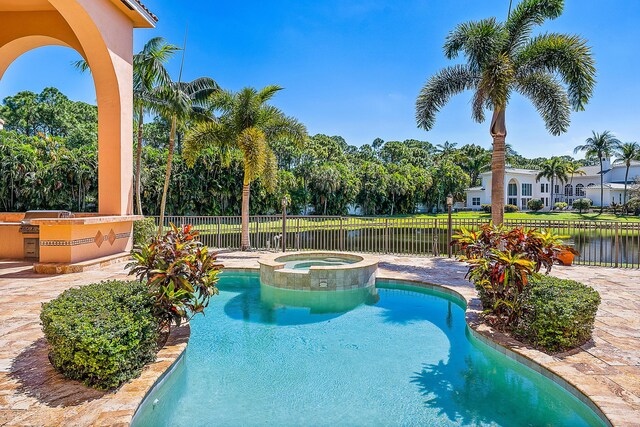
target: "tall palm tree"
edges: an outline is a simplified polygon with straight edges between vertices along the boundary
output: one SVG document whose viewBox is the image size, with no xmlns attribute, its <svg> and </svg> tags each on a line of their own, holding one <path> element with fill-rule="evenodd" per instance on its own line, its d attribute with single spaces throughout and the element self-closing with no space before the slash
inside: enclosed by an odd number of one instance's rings
<svg viewBox="0 0 640 427">
<path fill-rule="evenodd" d="M 213 79 L 204 77 L 188 82 L 179 81 L 175 82 L 170 81 L 154 89 L 145 100 L 152 110 L 170 122 L 170 128 L 168 153 L 162 197 L 160 205 L 159 232 L 160 235 L 163 231 L 166 203 L 171 174 L 171 170 L 177 129 L 188 121 L 198 123 L 212 120 L 213 116 L 210 110 L 212 96 L 221 89 Z"/>
<path fill-rule="evenodd" d="M 135 188 L 136 204 L 139 215 L 143 215 L 140 192 L 142 146 L 145 112 L 153 107 L 152 91 L 158 86 L 164 85 L 171 81 L 170 77 L 164 65 L 180 48 L 171 44 L 167 44 L 163 37 L 156 37 L 149 40 L 140 52 L 134 55 L 133 62 L 133 87 L 135 120 L 137 125 L 137 149 L 135 161 Z M 90 71 L 89 64 L 83 58 L 72 64 L 82 72 Z"/>
<path fill-rule="evenodd" d="M 143 214 L 141 199 L 141 166 L 143 133 L 144 117 L 145 111 L 154 106 L 148 102 L 149 96 L 156 86 L 161 86 L 166 84 L 171 81 L 170 77 L 163 65 L 180 49 L 178 47 L 167 43 L 162 37 L 157 37 L 148 41 L 140 52 L 134 55 L 133 66 L 134 101 L 134 111 L 137 115 L 137 148 L 135 162 L 135 190 L 137 210 L 139 215 Z"/>
<path fill-rule="evenodd" d="M 457 143 L 450 143 L 450 142 L 446 140 L 444 144 L 437 144 L 435 153 L 443 157 L 448 156 L 454 153 L 456 149 Z"/>
<path fill-rule="evenodd" d="M 244 169 L 242 203 L 241 250 L 250 250 L 249 225 L 249 213 L 250 183 L 261 177 L 267 186 L 275 190 L 277 165 L 275 156 L 270 146 L 276 139 L 287 138 L 293 143 L 301 145 L 307 139 L 307 132 L 305 126 L 293 118 L 287 116 L 280 110 L 266 103 L 283 88 L 275 85 L 271 85 L 258 90 L 250 87 L 244 88 L 238 92 L 222 91 L 214 97 L 212 108 L 220 113 L 219 119 L 200 124 L 187 133 L 184 146 L 184 156 L 191 165 L 205 148 L 211 146 L 218 146 L 226 150 L 236 148 L 243 153 Z"/>
<path fill-rule="evenodd" d="M 640 161 L 640 144 L 633 142 L 627 142 L 625 143 L 619 144 L 615 147 L 614 152 L 617 158 L 614 160 L 614 164 L 624 164 L 626 167 L 624 189 L 624 203 L 626 206 L 627 200 L 627 187 L 629 170 L 633 161 Z"/>
<path fill-rule="evenodd" d="M 434 126 L 436 113 L 447 103 L 451 96 L 467 90 L 473 90 L 472 115 L 477 122 L 485 122 L 485 109 L 492 112 L 490 131 L 493 141 L 492 168 L 492 219 L 495 224 L 503 223 L 506 125 L 505 114 L 510 95 L 515 91 L 530 99 L 542 117 L 549 132 L 556 136 L 568 130 L 571 109 L 582 110 L 591 97 L 595 83 L 595 69 L 591 51 L 585 40 L 577 36 L 554 33 L 546 33 L 530 38 L 533 27 L 541 24 L 548 19 L 555 19 L 563 12 L 564 0 L 523 0 L 513 10 L 504 24 L 493 18 L 459 24 L 448 36 L 444 46 L 445 57 L 452 59 L 463 53 L 467 63 L 447 67 L 432 77 L 421 90 L 416 102 L 416 117 L 418 126 L 427 130 Z"/>
<path fill-rule="evenodd" d="M 610 157 L 613 153 L 616 147 L 620 145 L 620 141 L 609 131 L 606 130 L 601 133 L 592 132 L 592 136 L 585 140 L 585 144 L 577 146 L 574 150 L 574 154 L 580 152 L 585 152 L 585 157 L 588 159 L 598 159 L 600 168 L 600 211 L 602 214 L 604 207 L 604 202 L 603 198 L 604 188 L 604 182 L 603 159 Z"/>
<path fill-rule="evenodd" d="M 583 176 L 587 174 L 582 168 L 581 164 L 574 160 L 568 160 L 565 162 L 566 168 L 566 173 L 571 177 L 569 182 L 572 188 L 573 188 L 572 182 L 575 175 Z M 565 200 L 568 204 L 568 195 L 565 194 L 566 200 Z"/>
<path fill-rule="evenodd" d="M 567 182 L 569 179 L 567 173 L 567 163 L 562 159 L 557 157 L 553 157 L 545 161 L 541 164 L 540 171 L 536 177 L 536 181 L 540 181 L 541 178 L 549 179 L 551 188 L 550 191 L 550 209 L 552 209 L 554 205 L 554 191 L 555 189 L 554 182 Z"/>
</svg>

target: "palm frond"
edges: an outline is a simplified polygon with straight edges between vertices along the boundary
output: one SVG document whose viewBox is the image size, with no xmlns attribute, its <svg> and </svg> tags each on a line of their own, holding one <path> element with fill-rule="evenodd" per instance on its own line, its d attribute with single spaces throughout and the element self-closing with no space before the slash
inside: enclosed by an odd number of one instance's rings
<svg viewBox="0 0 640 427">
<path fill-rule="evenodd" d="M 456 65 L 445 68 L 428 80 L 420 92 L 416 102 L 416 118 L 418 127 L 428 130 L 432 128 L 435 123 L 435 115 L 448 101 L 454 95 L 463 92 L 464 90 L 475 89 L 479 81 L 479 76 L 471 70 L 470 66 L 460 65 Z"/>
<path fill-rule="evenodd" d="M 551 75 L 547 73 L 532 73 L 516 80 L 516 88 L 521 94 L 530 99 L 543 119 L 549 132 L 555 136 L 567 131 L 570 123 L 570 117 L 571 111 L 567 93 L 563 86 Z"/>
<path fill-rule="evenodd" d="M 511 52 L 521 47 L 528 39 L 534 26 L 543 24 L 546 19 L 554 19 L 560 16 L 564 8 L 564 0 L 523 0 L 512 11 L 505 25 L 508 34 L 507 51 Z"/>
<path fill-rule="evenodd" d="M 444 45 L 444 50 L 445 56 L 449 59 L 456 58 L 461 51 L 467 57 L 469 65 L 474 69 L 478 70 L 499 52 L 504 40 L 504 27 L 493 18 L 476 21 L 471 21 L 460 24 L 448 35 Z"/>
<path fill-rule="evenodd" d="M 260 104 L 264 103 L 271 99 L 277 92 L 283 90 L 284 88 L 280 86 L 276 85 L 268 85 L 263 88 L 257 93 L 256 98 Z"/>
<path fill-rule="evenodd" d="M 88 63 L 85 59 L 82 59 L 72 62 L 73 67 L 80 71 L 82 73 L 89 71 L 90 72 L 91 71 Z"/>
<path fill-rule="evenodd" d="M 518 74 L 523 75 L 531 73 L 544 71 L 552 73 L 557 73 L 567 86 L 570 104 L 577 111 L 583 110 L 593 93 L 596 81 L 595 62 L 592 55 L 591 48 L 587 46 L 586 41 L 578 36 L 553 33 L 547 33 L 534 38 L 522 48 L 516 58 L 516 67 Z"/>
</svg>

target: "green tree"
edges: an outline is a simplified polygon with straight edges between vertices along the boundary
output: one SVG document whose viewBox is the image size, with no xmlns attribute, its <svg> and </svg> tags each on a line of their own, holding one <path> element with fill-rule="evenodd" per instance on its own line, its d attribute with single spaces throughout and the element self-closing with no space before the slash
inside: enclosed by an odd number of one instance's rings
<svg viewBox="0 0 640 427">
<path fill-rule="evenodd" d="M 472 112 L 474 120 L 480 123 L 485 121 L 485 109 L 492 112 L 490 131 L 493 141 L 492 174 L 492 219 L 495 224 L 503 223 L 506 124 L 505 113 L 511 93 L 515 91 L 530 99 L 542 117 L 549 132 L 556 136 L 568 130 L 571 109 L 582 110 L 591 97 L 595 83 L 595 72 L 594 61 L 585 40 L 577 36 L 554 33 L 546 33 L 530 38 L 533 28 L 548 19 L 555 19 L 563 12 L 564 0 L 521 0 L 503 24 L 492 18 L 460 24 L 448 36 L 444 46 L 445 56 L 450 60 L 462 53 L 466 58 L 466 63 L 447 67 L 431 78 L 422 89 L 416 101 L 416 116 L 418 126 L 427 130 L 434 126 L 436 113 L 447 103 L 451 96 L 467 90 L 473 90 Z"/>
<path fill-rule="evenodd" d="M 603 191 L 604 193 L 604 179 L 603 162 L 604 158 L 608 158 L 613 154 L 616 147 L 620 145 L 620 141 L 609 131 L 606 130 L 601 133 L 592 132 L 592 136 L 585 140 L 585 144 L 577 146 L 574 150 L 574 153 L 584 152 L 586 157 L 590 159 L 598 159 L 600 170 L 600 212 L 602 213 L 604 206 Z"/>
<path fill-rule="evenodd" d="M 625 142 L 617 145 L 614 150 L 616 157 L 613 164 L 624 164 L 626 168 L 625 172 L 624 193 L 624 204 L 627 205 L 628 193 L 628 180 L 629 170 L 632 164 L 632 162 L 640 160 L 640 144 L 633 142 Z"/>
<path fill-rule="evenodd" d="M 176 46 L 167 44 L 163 38 L 157 37 L 148 41 L 140 52 L 134 55 L 133 66 L 134 101 L 134 112 L 137 116 L 136 120 L 137 128 L 137 139 L 135 165 L 135 193 L 137 210 L 139 215 L 143 214 L 141 199 L 141 168 L 144 121 L 145 112 L 153 108 L 152 93 L 157 86 L 162 86 L 170 83 L 171 79 L 164 66 L 169 59 L 180 49 Z"/>
<path fill-rule="evenodd" d="M 244 167 L 242 205 L 241 250 L 250 250 L 249 227 L 249 210 L 250 184 L 256 179 L 262 176 L 264 183 L 274 190 L 276 186 L 276 158 L 269 144 L 284 137 L 296 144 L 303 144 L 307 137 L 306 127 L 292 117 L 286 116 L 283 112 L 267 103 L 282 87 L 271 85 L 258 90 L 248 87 L 236 92 L 222 91 L 213 99 L 213 108 L 221 113 L 218 120 L 210 120 L 195 127 L 187 136 L 185 143 L 185 154 L 192 163 L 204 148 L 214 145 L 227 149 L 237 148 L 243 153 Z"/>
<path fill-rule="evenodd" d="M 536 181 L 540 181 L 541 178 L 547 178 L 550 182 L 550 206 L 554 206 L 555 203 L 554 198 L 555 182 L 567 182 L 569 179 L 567 173 L 567 163 L 562 159 L 558 157 L 554 157 L 548 160 L 547 160 L 540 165 L 540 170 L 536 177 Z"/>
</svg>

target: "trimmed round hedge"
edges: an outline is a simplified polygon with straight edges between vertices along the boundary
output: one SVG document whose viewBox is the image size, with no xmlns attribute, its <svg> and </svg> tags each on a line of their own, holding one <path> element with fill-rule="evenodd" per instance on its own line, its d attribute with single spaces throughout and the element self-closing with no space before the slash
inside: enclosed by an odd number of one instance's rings
<svg viewBox="0 0 640 427">
<path fill-rule="evenodd" d="M 43 305 L 40 317 L 45 336 L 50 345 L 49 359 L 55 368 L 68 378 L 82 381 L 87 385 L 102 390 L 113 389 L 130 379 L 138 376 L 144 366 L 156 359 L 159 324 L 153 315 L 154 300 L 144 285 L 138 282 L 109 281 L 70 289 L 64 292 L 57 298 Z"/>
<path fill-rule="evenodd" d="M 588 341 L 591 337 L 597 310 L 601 300 L 597 291 L 590 287 L 576 281 L 559 279 L 551 276 L 540 276 L 531 280 L 522 295 L 523 307 L 523 313 L 514 331 L 516 336 L 536 346 L 551 352 L 557 352 L 577 347 Z"/>
</svg>

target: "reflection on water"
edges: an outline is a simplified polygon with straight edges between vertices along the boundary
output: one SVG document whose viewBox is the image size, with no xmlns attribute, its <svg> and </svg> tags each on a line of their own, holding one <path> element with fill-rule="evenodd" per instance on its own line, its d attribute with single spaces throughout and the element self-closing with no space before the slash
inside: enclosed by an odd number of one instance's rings
<svg viewBox="0 0 640 427">
<path fill-rule="evenodd" d="M 313 291 L 284 289 L 263 284 L 260 285 L 260 298 L 262 303 L 273 310 L 277 310 L 284 307 L 298 307 L 308 309 L 311 314 L 342 313 L 351 310 L 362 304 L 375 304 L 379 299 L 378 293 L 375 287 L 368 287 L 346 290 L 324 291 Z"/>
</svg>

